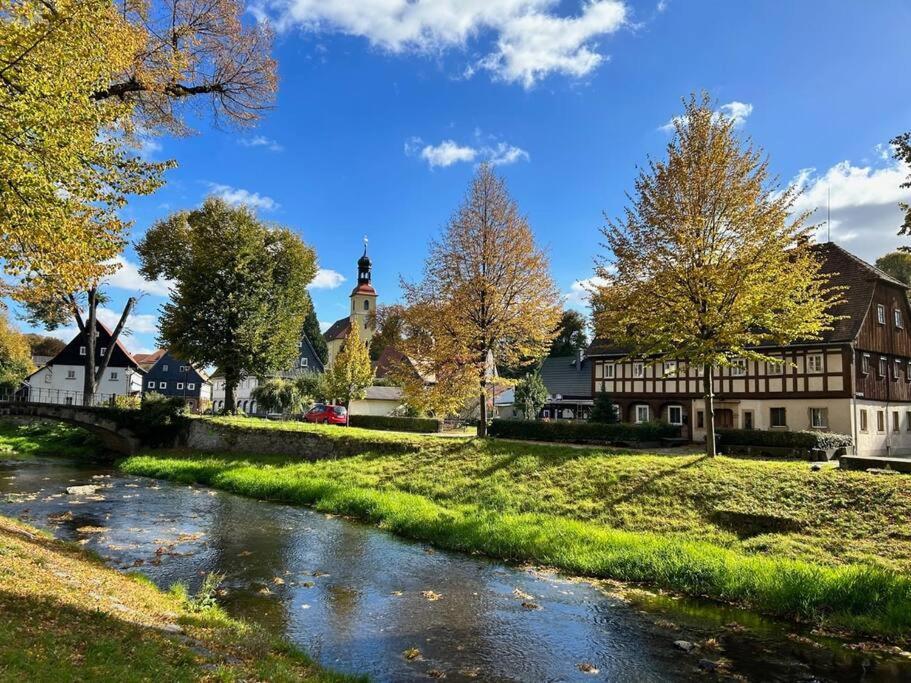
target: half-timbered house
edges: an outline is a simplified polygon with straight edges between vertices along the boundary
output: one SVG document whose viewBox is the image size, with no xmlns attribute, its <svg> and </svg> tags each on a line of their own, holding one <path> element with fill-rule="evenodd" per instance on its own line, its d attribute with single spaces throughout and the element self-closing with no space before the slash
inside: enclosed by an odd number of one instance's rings
<svg viewBox="0 0 911 683">
<path fill-rule="evenodd" d="M 716 427 L 724 428 L 831 431 L 853 435 L 857 452 L 864 455 L 911 454 L 911 313 L 906 285 L 831 242 L 815 246 L 831 284 L 844 288 L 833 311 L 839 318 L 820 339 L 761 349 L 774 363 L 732 358 L 732 366 L 717 368 L 714 382 Z M 705 417 L 702 369 L 681 360 L 654 361 L 646 358 L 633 358 L 605 338 L 596 338 L 587 352 L 592 362 L 592 392 L 609 394 L 619 408 L 622 421 L 639 422 L 658 419 L 681 426 L 683 435 L 694 441 L 705 440 Z"/>
</svg>

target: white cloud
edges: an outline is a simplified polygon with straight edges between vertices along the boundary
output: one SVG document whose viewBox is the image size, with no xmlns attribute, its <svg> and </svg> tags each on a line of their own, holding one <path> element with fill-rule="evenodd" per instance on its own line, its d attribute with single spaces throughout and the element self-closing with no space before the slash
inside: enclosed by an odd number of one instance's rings
<svg viewBox="0 0 911 683">
<path fill-rule="evenodd" d="M 320 268 L 317 272 L 316 275 L 309 285 L 310 289 L 334 289 L 340 286 L 346 279 L 343 275 L 333 270 Z"/>
<path fill-rule="evenodd" d="M 656 8 L 659 13 L 664 12 L 667 8 L 669 4 L 669 0 L 660 0 L 657 4 Z"/>
<path fill-rule="evenodd" d="M 501 142 L 490 145 L 486 144 L 478 144 L 474 146 L 460 144 L 451 139 L 447 139 L 436 145 L 425 145 L 419 137 L 413 137 L 406 141 L 404 148 L 407 156 L 418 156 L 427 162 L 431 168 L 440 167 L 446 167 L 463 162 L 485 161 L 493 165 L 507 165 L 522 160 L 528 161 L 531 157 L 524 149 Z M 480 139 L 480 134 L 476 132 L 475 137 Z"/>
<path fill-rule="evenodd" d="M 249 138 L 242 138 L 238 139 L 238 143 L 246 147 L 264 147 L 270 151 L 277 152 L 283 151 L 283 146 L 276 141 L 261 135 L 260 135 Z"/>
<path fill-rule="evenodd" d="M 827 205 L 831 208 L 831 239 L 870 263 L 900 245 L 908 245 L 908 239 L 897 234 L 903 218 L 898 202 L 911 200 L 911 192 L 899 186 L 909 174 L 909 168 L 898 162 L 892 162 L 880 167 L 856 166 L 849 161 L 842 161 L 823 173 L 817 173 L 816 169 L 803 169 L 792 179 L 791 184 L 804 190 L 794 205 L 795 214 L 810 211 L 809 224 L 818 224 L 817 240 L 826 241 L 828 236 L 826 227 Z"/>
<path fill-rule="evenodd" d="M 319 326 L 321 331 L 325 333 L 331 326 L 334 323 L 325 321 L 319 321 Z"/>
<path fill-rule="evenodd" d="M 584 306 L 588 306 L 590 301 L 593 290 L 606 284 L 605 280 L 597 275 L 589 278 L 574 281 L 570 287 L 570 291 L 564 294 L 564 300 L 567 305 L 579 307 Z"/>
<path fill-rule="evenodd" d="M 374 46 L 393 53 L 416 52 L 435 55 L 448 49 L 468 47 L 469 41 L 493 39 L 488 52 L 465 69 L 466 77 L 485 69 L 497 80 L 522 83 L 527 89 L 551 73 L 579 77 L 589 74 L 606 59 L 598 50 L 597 39 L 615 32 L 627 24 L 627 8 L 623 0 L 577 0 L 578 14 L 568 16 L 556 13 L 561 4 L 553 0 L 357 0 L 256 0 L 251 9 L 259 19 L 271 21 L 280 31 L 296 27 L 311 33 L 335 32 L 365 38 Z"/>
<path fill-rule="evenodd" d="M 125 325 L 125 329 L 138 333 L 153 333 L 157 331 L 158 323 L 158 319 L 157 315 L 149 314 L 138 314 L 134 313 L 129 316 Z M 99 307 L 97 313 L 98 319 L 112 331 L 118 323 L 123 311 L 118 311 L 104 307 Z"/>
<path fill-rule="evenodd" d="M 161 143 L 147 136 L 143 135 L 137 139 L 138 151 L 139 156 L 145 161 L 149 161 L 153 159 L 157 153 L 163 149 Z"/>
<path fill-rule="evenodd" d="M 753 108 L 752 104 L 737 101 L 733 101 L 726 104 L 721 105 L 715 115 L 725 117 L 731 119 L 735 128 L 741 128 L 745 123 L 747 118 L 752 114 Z M 682 116 L 672 117 L 667 123 L 659 126 L 659 130 L 666 133 L 671 134 L 675 132 L 675 123 L 682 120 Z"/>
<path fill-rule="evenodd" d="M 212 194 L 219 197 L 232 206 L 242 205 L 246 205 L 252 208 L 257 208 L 269 211 L 279 208 L 279 204 L 269 197 L 245 189 L 237 188 L 221 184 L 209 183 Z"/>
<path fill-rule="evenodd" d="M 171 281 L 162 279 L 151 281 L 145 279 L 139 272 L 139 267 L 122 256 L 118 256 L 111 262 L 119 264 L 118 270 L 106 279 L 108 285 L 115 288 L 136 291 L 140 291 L 159 296 L 168 296 L 170 287 L 175 283 Z"/>
</svg>

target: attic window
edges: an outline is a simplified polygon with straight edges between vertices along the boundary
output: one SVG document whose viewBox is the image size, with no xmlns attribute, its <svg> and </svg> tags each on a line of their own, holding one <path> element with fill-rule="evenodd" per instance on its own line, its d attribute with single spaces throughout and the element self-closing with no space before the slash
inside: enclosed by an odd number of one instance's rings
<svg viewBox="0 0 911 683">
<path fill-rule="evenodd" d="M 869 374 L 870 370 L 870 353 L 863 353 L 861 360 L 861 370 L 864 375 Z"/>
<path fill-rule="evenodd" d="M 898 309 L 894 309 L 894 321 L 895 327 L 899 329 L 903 329 L 903 320 L 901 311 Z"/>
<path fill-rule="evenodd" d="M 877 322 L 881 325 L 885 325 L 886 319 L 885 306 L 882 304 L 877 304 Z"/>
<path fill-rule="evenodd" d="M 79 349 L 79 355 L 81 356 L 85 356 L 86 354 L 86 347 L 84 346 L 80 346 Z"/>
<path fill-rule="evenodd" d="M 107 348 L 108 347 L 100 347 L 99 355 L 102 357 L 105 355 Z"/>
</svg>

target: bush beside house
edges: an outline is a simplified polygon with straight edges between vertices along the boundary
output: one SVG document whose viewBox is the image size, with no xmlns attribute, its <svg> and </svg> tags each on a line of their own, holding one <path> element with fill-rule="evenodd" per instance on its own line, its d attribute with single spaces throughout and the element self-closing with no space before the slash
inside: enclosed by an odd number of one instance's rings
<svg viewBox="0 0 911 683">
<path fill-rule="evenodd" d="M 444 423 L 442 419 L 430 418 L 404 417 L 368 415 L 352 415 L 348 416 L 350 426 L 369 429 L 423 433 L 435 433 L 442 432 Z"/>
<path fill-rule="evenodd" d="M 850 435 L 838 433 L 815 431 L 789 431 L 767 430 L 723 429 L 717 431 L 722 449 L 726 454 L 775 455 L 794 457 L 812 458 L 815 451 L 824 451 L 829 458 L 842 449 L 847 450 L 853 446 L 853 440 Z"/>
<path fill-rule="evenodd" d="M 658 444 L 661 439 L 678 437 L 680 433 L 679 427 L 662 422 L 648 422 L 635 424 L 623 423 L 604 423 L 565 421 L 534 421 L 503 419 L 497 419 L 492 422 L 489 434 L 494 437 L 555 442 L 617 444 Z"/>
</svg>

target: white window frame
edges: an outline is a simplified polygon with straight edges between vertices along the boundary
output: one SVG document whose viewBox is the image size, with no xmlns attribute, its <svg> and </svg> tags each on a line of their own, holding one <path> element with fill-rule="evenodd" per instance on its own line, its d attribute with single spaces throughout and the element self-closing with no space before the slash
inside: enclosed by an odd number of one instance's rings
<svg viewBox="0 0 911 683">
<path fill-rule="evenodd" d="M 860 431 L 866 434 L 869 430 L 868 413 L 867 409 L 863 408 L 859 410 L 859 423 Z"/>
<path fill-rule="evenodd" d="M 894 310 L 894 324 L 897 329 L 903 329 L 904 325 L 903 324 L 903 317 L 900 309 L 896 308 Z"/>
<path fill-rule="evenodd" d="M 810 425 L 811 429 L 828 429 L 828 408 L 812 407 L 809 409 L 810 415 Z"/>
<path fill-rule="evenodd" d="M 166 364 L 162 366 L 162 370 L 163 372 L 167 372 L 169 368 L 170 367 Z"/>
<path fill-rule="evenodd" d="M 882 325 L 886 325 L 886 321 L 885 306 L 882 304 L 877 304 L 877 320 L 878 324 Z"/>
<path fill-rule="evenodd" d="M 107 347 L 100 347 L 99 352 L 99 356 L 103 357 L 105 354 L 107 350 Z"/>
<path fill-rule="evenodd" d="M 52 377 L 52 373 L 49 371 L 45 373 L 44 378 L 44 382 L 47 383 L 51 383 L 53 378 Z"/>
<path fill-rule="evenodd" d="M 187 383 L 187 389 L 191 391 L 195 390 L 195 383 Z"/>
<path fill-rule="evenodd" d="M 682 406 L 676 405 L 668 406 L 668 420 L 669 424 L 677 426 L 681 426 L 683 423 L 683 419 Z M 676 421 L 674 418 L 674 411 L 677 415 Z"/>
<path fill-rule="evenodd" d="M 85 356 L 87 355 L 87 351 L 86 346 L 80 346 L 79 349 L 79 355 L 81 356 Z"/>
<path fill-rule="evenodd" d="M 747 361 L 742 358 L 737 358 L 732 361 L 730 368 L 730 373 L 732 377 L 742 377 L 747 375 Z"/>
<path fill-rule="evenodd" d="M 899 358 L 893 358 L 893 381 L 898 381 L 901 375 L 902 363 Z"/>
<path fill-rule="evenodd" d="M 650 412 L 648 404 L 637 404 L 635 407 L 635 423 L 640 424 L 649 421 Z"/>
<path fill-rule="evenodd" d="M 69 369 L 68 371 L 67 369 L 67 374 L 66 379 L 76 379 L 76 373 L 75 369 Z"/>
<path fill-rule="evenodd" d="M 672 377 L 676 376 L 677 372 L 677 361 L 672 360 L 670 361 L 664 361 L 662 369 L 662 377 Z"/>
<path fill-rule="evenodd" d="M 816 374 L 824 372 L 823 371 L 824 364 L 823 353 L 813 353 L 807 355 L 807 372 Z"/>
<path fill-rule="evenodd" d="M 308 368 L 309 366 L 309 359 L 306 357 L 302 357 L 300 360 L 300 367 L 303 368 Z"/>
<path fill-rule="evenodd" d="M 884 356 L 880 356 L 878 363 L 878 377 L 883 378 L 887 376 L 888 370 L 888 359 Z"/>
<path fill-rule="evenodd" d="M 159 384 L 159 389 L 166 389 L 167 387 L 167 382 L 165 381 L 160 381 Z"/>
<path fill-rule="evenodd" d="M 886 433 L 886 419 L 884 410 L 876 410 L 877 416 L 877 433 Z"/>
<path fill-rule="evenodd" d="M 639 379 L 644 378 L 645 374 L 644 363 L 639 361 L 633 363 L 633 379 Z"/>
<path fill-rule="evenodd" d="M 868 353 L 863 353 L 861 361 L 861 370 L 862 374 L 867 375 L 870 373 L 870 367 L 871 355 Z"/>
<path fill-rule="evenodd" d="M 152 389 L 154 389 L 156 385 L 155 381 L 153 380 L 149 380 L 147 383 L 147 388 Z"/>
<path fill-rule="evenodd" d="M 614 363 L 604 363 L 603 368 L 604 375 L 603 379 L 614 379 L 615 375 L 616 367 Z"/>
<path fill-rule="evenodd" d="M 183 390 L 184 386 L 184 383 L 182 382 L 178 382 L 176 386 L 176 389 L 179 390 Z"/>
<path fill-rule="evenodd" d="M 109 376 L 109 380 L 112 381 L 118 381 L 119 379 L 119 374 L 117 371 L 111 370 Z"/>
</svg>

